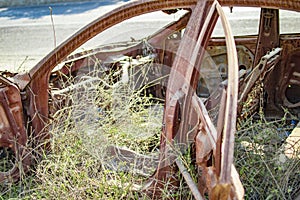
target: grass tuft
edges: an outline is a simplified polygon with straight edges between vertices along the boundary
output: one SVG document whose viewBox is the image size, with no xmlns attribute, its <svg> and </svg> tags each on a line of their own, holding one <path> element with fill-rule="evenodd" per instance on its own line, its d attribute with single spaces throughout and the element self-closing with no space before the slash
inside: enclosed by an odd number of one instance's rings
<svg viewBox="0 0 300 200">
<path fill-rule="evenodd" d="M 53 109 L 66 104 L 53 114 L 53 119 L 49 125 L 51 136 L 51 152 L 42 154 L 43 158 L 36 165 L 28 175 L 22 177 L 18 183 L 7 183 L 0 186 L 1 199 L 151 199 L 146 194 L 141 192 L 137 186 L 141 185 L 155 170 L 155 160 L 158 154 L 163 108 L 163 104 L 146 92 L 150 86 L 139 81 L 140 85 L 136 88 L 130 81 L 120 82 L 116 71 L 108 73 L 103 77 L 104 71 L 83 74 L 78 74 L 77 78 L 63 77 L 65 81 L 61 83 L 66 90 L 53 91 L 53 98 L 59 99 L 61 104 L 54 105 Z M 284 154 L 282 146 L 284 142 L 284 133 L 292 130 L 287 126 L 286 119 L 270 122 L 261 117 L 258 121 L 250 118 L 240 125 L 240 129 L 237 133 L 235 149 L 235 163 L 246 191 L 245 199 L 292 199 L 299 188 L 300 172 L 300 159 L 289 159 Z M 167 182 L 162 192 L 163 199 L 193 199 L 192 194 L 182 176 L 178 172 L 179 182 L 178 188 L 172 189 Z M 188 153 L 181 157 L 181 161 L 196 182 L 197 175 L 193 157 Z M 123 154 L 114 154 L 117 149 L 136 156 L 130 160 Z M 144 75 L 147 67 L 151 66 L 154 60 L 149 60 L 141 66 Z M 134 70 L 134 74 L 139 74 L 138 70 Z M 141 75 L 138 80 L 145 80 Z M 149 84 L 154 85 L 155 81 Z"/>
</svg>

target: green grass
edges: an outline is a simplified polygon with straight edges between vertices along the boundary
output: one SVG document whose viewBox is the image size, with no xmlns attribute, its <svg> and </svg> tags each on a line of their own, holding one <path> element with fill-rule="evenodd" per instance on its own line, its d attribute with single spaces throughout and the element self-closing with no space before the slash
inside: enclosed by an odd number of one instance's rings
<svg viewBox="0 0 300 200">
<path fill-rule="evenodd" d="M 263 117 L 259 120 L 248 119 L 243 125 L 237 133 L 235 149 L 235 163 L 237 168 L 246 193 L 245 199 L 292 199 L 297 191 L 300 189 L 300 160 L 288 158 L 284 153 L 284 131 L 291 131 L 285 118 L 275 121 L 268 121 Z"/>
<path fill-rule="evenodd" d="M 72 102 L 69 107 L 64 107 L 54 114 L 54 118 L 49 125 L 51 136 L 51 152 L 43 154 L 43 159 L 39 159 L 29 174 L 23 176 L 19 182 L 2 184 L 0 188 L 1 199 L 149 199 L 149 197 L 135 186 L 141 185 L 148 178 L 145 174 L 152 174 L 155 169 L 150 167 L 143 173 L 137 171 L 134 163 L 118 163 L 119 170 L 113 170 L 115 160 L 109 156 L 108 148 L 112 145 L 128 149 L 144 155 L 158 157 L 158 152 L 163 110 L 163 105 L 154 98 L 144 94 L 145 88 L 136 91 L 128 84 L 118 84 L 114 85 L 110 82 L 105 84 L 91 83 L 86 87 L 77 88 L 74 92 L 61 97 L 68 102 Z M 299 188 L 300 172 L 300 159 L 289 159 L 283 156 L 281 134 L 286 127 L 286 118 L 272 123 L 263 118 L 256 120 L 250 118 L 240 126 L 240 130 L 237 133 L 235 149 L 235 164 L 239 173 L 246 192 L 245 199 L 290 199 Z M 176 174 L 179 178 L 179 186 L 175 191 L 171 191 L 168 184 L 162 191 L 162 198 L 177 199 L 193 199 L 192 194 L 180 174 Z M 180 158 L 194 179 L 197 180 L 193 158 L 188 153 Z M 105 81 L 114 79 L 113 74 L 109 74 L 109 77 Z M 66 86 L 77 81 L 70 79 Z M 93 74 L 89 74 L 85 76 L 93 77 Z"/>
</svg>

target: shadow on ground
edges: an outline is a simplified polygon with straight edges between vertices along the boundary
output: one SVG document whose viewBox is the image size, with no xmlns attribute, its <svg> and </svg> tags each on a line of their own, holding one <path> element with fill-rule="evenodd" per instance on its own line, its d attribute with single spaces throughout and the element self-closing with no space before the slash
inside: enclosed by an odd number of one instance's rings
<svg viewBox="0 0 300 200">
<path fill-rule="evenodd" d="M 23 18 L 36 19 L 41 18 L 41 17 L 50 15 L 50 6 L 52 9 L 52 14 L 55 15 L 67 15 L 83 13 L 90 10 L 95 9 L 102 6 L 112 5 L 117 3 L 120 2 L 126 2 L 130 0 L 99 0 L 101 1 L 81 2 L 77 2 L 59 3 L 55 3 L 44 5 L 34 6 L 12 7 L 4 8 L 0 9 L 0 17 L 7 17 L 11 19 L 18 19 Z"/>
</svg>

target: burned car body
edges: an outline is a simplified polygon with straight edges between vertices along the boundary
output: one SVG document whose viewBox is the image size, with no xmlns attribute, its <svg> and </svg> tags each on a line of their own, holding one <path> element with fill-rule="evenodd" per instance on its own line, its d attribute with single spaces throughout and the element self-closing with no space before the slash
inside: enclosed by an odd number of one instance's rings
<svg viewBox="0 0 300 200">
<path fill-rule="evenodd" d="M 283 35 L 279 33 L 279 9 L 300 11 L 300 2 L 284 0 L 277 1 L 255 0 L 242 1 L 238 0 L 200 1 L 182 1 L 178 0 L 160 1 L 136 1 L 107 13 L 82 29 L 56 48 L 26 74 L 11 74 L 3 72 L 0 77 L 0 99 L 1 133 L 0 144 L 3 149 L 10 149 L 15 156 L 10 170 L 0 173 L 0 182 L 18 179 L 22 171 L 27 171 L 31 163 L 31 154 L 26 147 L 31 144 L 36 149 L 48 149 L 50 136 L 47 125 L 51 116 L 66 103 L 59 97 L 64 92 L 57 79 L 63 75 L 80 76 L 84 68 L 95 64 L 93 60 L 86 59 L 91 55 L 104 62 L 113 56 L 124 55 L 135 59 L 142 63 L 140 56 L 153 58 L 151 69 L 146 75 L 150 82 L 168 73 L 168 79 L 160 79 L 156 85 L 148 92 L 165 102 L 161 136 L 160 153 L 156 170 L 143 187 L 144 191 L 158 198 L 160 194 L 159 188 L 163 188 L 165 180 L 171 182 L 176 186 L 176 178 L 174 174 L 179 170 L 186 180 L 195 198 L 201 200 L 206 192 L 210 199 L 243 198 L 243 188 L 233 164 L 233 149 L 237 118 L 245 118 L 256 111 L 262 97 L 266 116 L 277 117 L 282 115 L 281 106 L 285 107 L 298 115 L 299 103 L 299 52 L 300 38 L 299 34 Z M 123 44 L 108 45 L 66 57 L 87 41 L 106 29 L 127 19 L 146 13 L 160 10 L 169 13 L 177 12 L 180 8 L 187 11 L 179 20 L 168 25 L 145 40 Z M 221 6 L 262 7 L 258 35 L 233 37 L 230 27 Z M 194 145 L 196 167 L 202 172 L 198 179 L 198 186 L 193 181 L 178 158 L 173 148 L 179 149 L 182 153 Z M 210 37 L 219 17 L 225 33 L 225 38 Z M 105 65 L 104 73 L 116 67 L 125 71 L 119 59 L 114 59 Z M 216 71 L 221 74 L 217 82 L 215 76 Z M 212 117 L 210 111 L 215 109 L 216 114 Z M 133 82 L 139 82 L 138 77 Z M 142 81 L 139 85 L 146 84 Z M 31 141 L 27 140 L 31 135 Z"/>
</svg>

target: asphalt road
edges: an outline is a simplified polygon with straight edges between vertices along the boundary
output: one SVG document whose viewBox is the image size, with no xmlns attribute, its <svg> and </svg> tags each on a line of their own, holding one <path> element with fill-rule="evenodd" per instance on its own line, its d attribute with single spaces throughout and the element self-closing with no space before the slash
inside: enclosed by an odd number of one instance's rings
<svg viewBox="0 0 300 200">
<path fill-rule="evenodd" d="M 56 46 L 65 40 L 81 28 L 105 13 L 127 2 L 124 1 L 118 1 L 113 1 L 65 3 L 54 4 L 52 5 L 24 7 L 6 8 L 0 9 L 0 70 L 27 70 L 31 68 L 41 59 L 45 56 Z M 168 16 L 160 12 L 133 19 L 106 31 L 92 41 L 85 45 L 86 48 L 96 44 L 93 41 L 97 41 L 97 45 L 110 42 L 127 41 L 132 39 L 130 38 L 140 39 L 155 31 L 169 22 L 179 17 L 181 15 Z M 50 13 L 50 6 L 52 10 L 52 20 Z"/>
<path fill-rule="evenodd" d="M 104 1 L 68 3 L 59 3 L 51 5 L 25 7 L 5 8 L 0 9 L 0 70 L 21 71 L 30 69 L 41 59 L 49 53 L 56 46 L 84 26 L 105 13 L 129 1 L 113 0 L 114 1 L 102 0 Z M 105 43 L 131 40 L 131 38 L 140 39 L 154 32 L 168 23 L 179 18 L 183 13 L 177 13 L 174 15 L 167 15 L 161 12 L 157 12 L 129 20 L 106 31 L 96 38 L 85 45 L 84 48 Z M 225 12 L 230 19 L 235 34 L 253 34 L 257 33 L 258 27 L 259 9 L 247 8 L 234 8 L 233 13 L 230 13 L 228 8 L 224 8 Z M 292 13 L 282 14 L 284 22 L 282 27 L 288 28 L 295 32 L 300 32 L 300 17 Z M 218 35 L 222 34 L 219 23 L 214 34 Z M 51 17 L 51 8 L 52 10 L 52 20 Z"/>
</svg>

